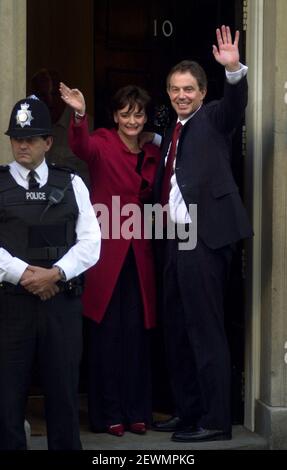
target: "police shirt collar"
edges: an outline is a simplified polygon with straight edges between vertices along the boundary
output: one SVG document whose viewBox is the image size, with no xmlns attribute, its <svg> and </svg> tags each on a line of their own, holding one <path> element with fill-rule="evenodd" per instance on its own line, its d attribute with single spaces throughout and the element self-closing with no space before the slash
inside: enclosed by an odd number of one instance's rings
<svg viewBox="0 0 287 470">
<path fill-rule="evenodd" d="M 36 175 L 37 179 L 40 183 L 46 180 L 47 180 L 48 174 L 48 168 L 45 159 L 42 162 L 35 170 Z M 14 161 L 13 164 L 14 164 L 17 171 L 23 181 L 27 182 L 30 169 L 28 169 L 19 164 L 18 162 Z"/>
</svg>

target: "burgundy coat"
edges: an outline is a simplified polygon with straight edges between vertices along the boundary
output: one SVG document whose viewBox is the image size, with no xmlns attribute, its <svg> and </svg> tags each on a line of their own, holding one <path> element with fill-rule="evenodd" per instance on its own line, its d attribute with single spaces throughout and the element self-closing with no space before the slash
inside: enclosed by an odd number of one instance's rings
<svg viewBox="0 0 287 470">
<path fill-rule="evenodd" d="M 141 177 L 136 171 L 137 155 L 130 152 L 120 138 L 116 130 L 99 129 L 89 135 L 86 118 L 79 125 L 75 125 L 72 119 L 69 131 L 69 143 L 74 153 L 88 164 L 89 168 L 91 184 L 91 204 L 104 204 L 109 210 L 109 220 L 110 230 L 109 237 L 105 240 L 104 228 L 101 222 L 102 240 L 101 254 L 98 263 L 87 271 L 83 298 L 84 310 L 84 315 L 99 323 L 103 319 L 129 248 L 132 244 L 138 272 L 144 312 L 144 322 L 147 329 L 155 326 L 156 308 L 154 264 L 152 250 L 151 241 L 143 238 L 137 239 L 124 239 L 120 230 L 117 238 L 111 236 L 111 221 L 113 212 L 114 221 L 120 218 L 121 224 L 132 215 L 120 216 L 121 210 L 125 204 L 135 203 L 143 210 L 142 199 L 147 200 L 150 195 L 160 157 L 160 150 L 152 144 L 146 144 L 143 149 L 145 153 L 141 173 Z M 146 180 L 148 185 L 143 194 L 141 189 L 142 177 Z M 142 211 L 136 228 L 143 224 Z M 104 208 L 100 214 L 99 223 L 103 214 Z M 118 196 L 113 203 L 112 197 Z"/>
</svg>

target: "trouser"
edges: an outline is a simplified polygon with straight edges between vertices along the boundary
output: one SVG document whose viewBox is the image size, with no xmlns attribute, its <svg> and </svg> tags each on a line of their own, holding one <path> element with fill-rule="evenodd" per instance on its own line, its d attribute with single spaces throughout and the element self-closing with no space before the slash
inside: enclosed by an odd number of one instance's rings
<svg viewBox="0 0 287 470">
<path fill-rule="evenodd" d="M 128 253 L 108 307 L 103 320 L 99 325 L 93 321 L 89 321 L 89 375 L 88 390 L 89 414 L 91 429 L 95 431 L 104 431 L 108 425 L 122 423 L 127 425 L 137 422 L 151 422 L 151 388 L 149 346 L 149 332 L 144 329 L 143 307 L 134 255 L 131 248 Z"/>
<path fill-rule="evenodd" d="M 229 272 L 233 249 L 229 246 L 215 250 L 211 250 L 199 240 L 197 246 L 194 250 L 182 251 L 178 250 L 178 240 L 168 240 L 166 248 L 166 260 L 164 274 L 164 315 L 163 322 L 164 326 L 167 360 L 170 372 L 172 388 L 178 415 L 188 424 L 197 425 L 211 429 L 220 429 L 229 433 L 231 427 L 230 408 L 230 363 L 229 350 L 224 328 L 224 294 Z"/>
<path fill-rule="evenodd" d="M 26 441 L 24 427 L 25 408 L 28 395 L 33 365 L 36 358 L 42 383 L 45 400 L 45 412 L 47 428 L 48 448 L 52 450 L 62 450 L 81 449 L 79 433 L 78 400 L 78 386 L 79 368 L 82 346 L 82 335 L 81 300 L 76 297 L 69 297 L 65 294 L 59 294 L 46 301 L 41 301 L 38 297 L 31 295 L 14 295 L 0 291 L 0 450 L 15 450 L 26 449 Z"/>
</svg>

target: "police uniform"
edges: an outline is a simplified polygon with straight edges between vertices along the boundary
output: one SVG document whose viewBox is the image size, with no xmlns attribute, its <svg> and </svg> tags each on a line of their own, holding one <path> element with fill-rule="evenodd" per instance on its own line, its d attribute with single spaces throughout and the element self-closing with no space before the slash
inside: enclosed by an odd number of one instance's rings
<svg viewBox="0 0 287 470">
<path fill-rule="evenodd" d="M 79 434 L 78 403 L 78 379 L 82 345 L 81 318 L 81 273 L 98 261 L 100 246 L 100 231 L 94 211 L 89 200 L 88 190 L 80 178 L 63 169 L 47 166 L 44 159 L 36 169 L 35 178 L 39 185 L 38 189 L 29 190 L 28 169 L 16 161 L 5 167 L 0 168 L 0 450 L 26 449 L 24 426 L 25 407 L 30 383 L 32 367 L 36 357 L 45 397 L 45 410 L 47 425 L 48 448 L 52 450 L 62 450 L 81 449 Z M 50 115 L 44 103 L 34 99 L 26 99 L 17 103 L 13 109 L 7 134 L 12 137 L 23 138 L 42 135 L 50 135 Z M 32 294 L 19 283 L 23 273 L 29 265 L 50 268 L 57 264 L 63 275 L 63 280 L 58 283 L 59 293 L 45 301 Z M 26 119 L 18 116 L 23 110 L 28 112 Z M 22 126 L 27 120 L 29 124 Z"/>
</svg>

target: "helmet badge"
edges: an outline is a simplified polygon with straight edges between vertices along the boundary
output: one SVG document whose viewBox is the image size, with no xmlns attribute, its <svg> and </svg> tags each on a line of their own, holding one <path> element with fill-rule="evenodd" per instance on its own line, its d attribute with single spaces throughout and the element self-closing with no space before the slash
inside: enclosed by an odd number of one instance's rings
<svg viewBox="0 0 287 470">
<path fill-rule="evenodd" d="M 30 110 L 28 109 L 30 105 L 26 103 L 22 104 L 21 105 L 21 109 L 18 110 L 16 116 L 16 122 L 18 126 L 19 124 L 22 128 L 26 126 L 31 126 L 31 121 L 34 119 L 32 115 Z"/>
</svg>

